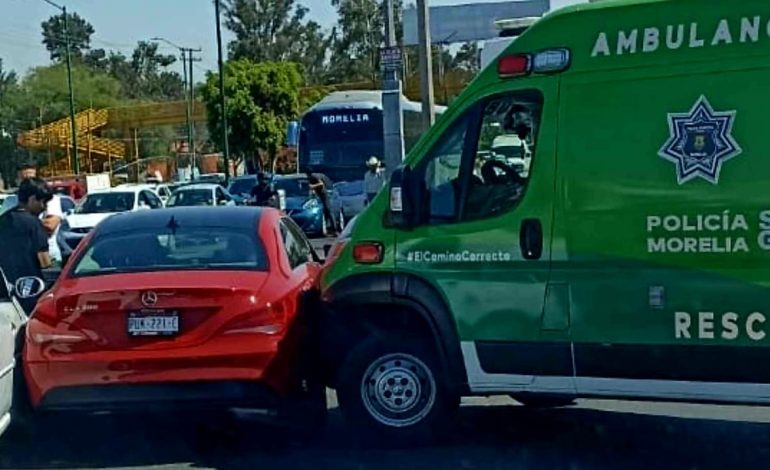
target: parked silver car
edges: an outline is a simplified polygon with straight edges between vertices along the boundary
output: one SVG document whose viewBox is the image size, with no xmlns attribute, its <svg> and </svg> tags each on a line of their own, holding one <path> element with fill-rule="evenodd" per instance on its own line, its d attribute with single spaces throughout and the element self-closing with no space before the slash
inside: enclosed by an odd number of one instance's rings
<svg viewBox="0 0 770 470">
<path fill-rule="evenodd" d="M 14 382 L 15 368 L 19 366 L 16 362 L 16 338 L 18 333 L 27 321 L 27 317 L 16 299 L 25 299 L 37 297 L 45 288 L 45 282 L 39 278 L 29 277 L 19 279 L 14 286 L 10 285 L 0 270 L 0 436 L 6 431 L 10 425 L 13 418 L 11 413 L 14 393 Z"/>
</svg>

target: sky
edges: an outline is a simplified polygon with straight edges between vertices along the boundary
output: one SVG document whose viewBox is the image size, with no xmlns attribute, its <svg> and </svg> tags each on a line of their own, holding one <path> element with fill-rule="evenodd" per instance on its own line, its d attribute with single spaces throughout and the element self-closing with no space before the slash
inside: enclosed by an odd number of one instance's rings
<svg viewBox="0 0 770 470">
<path fill-rule="evenodd" d="M 92 24 L 96 31 L 92 39 L 92 47 L 119 51 L 129 56 L 137 42 L 155 37 L 163 37 L 183 47 L 202 48 L 200 55 L 202 61 L 195 64 L 194 73 L 196 81 L 200 80 L 207 70 L 216 69 L 216 38 L 213 1 L 209 0 L 56 0 L 61 5 L 65 5 L 70 12 L 76 12 Z M 33 67 L 49 63 L 49 56 L 41 42 L 41 23 L 52 15 L 57 14 L 57 10 L 42 0 L 0 0 L 0 5 L 5 13 L 0 18 L 0 57 L 3 61 L 3 69 L 23 73 Z M 297 0 L 310 9 L 310 17 L 329 29 L 336 22 L 336 15 L 330 0 Z M 431 6 L 474 3 L 473 0 L 429 0 Z M 551 0 L 552 9 L 587 0 Z M 161 49 L 166 53 L 177 53 L 173 47 L 164 44 Z M 181 71 L 181 62 L 172 66 Z M 229 38 L 228 32 L 224 29 L 225 41 Z"/>
</svg>

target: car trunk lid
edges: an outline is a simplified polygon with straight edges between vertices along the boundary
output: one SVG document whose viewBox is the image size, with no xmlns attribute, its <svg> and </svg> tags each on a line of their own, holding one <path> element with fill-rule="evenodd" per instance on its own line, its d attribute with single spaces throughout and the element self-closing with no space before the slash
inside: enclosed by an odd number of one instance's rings
<svg viewBox="0 0 770 470">
<path fill-rule="evenodd" d="M 269 274 L 256 271 L 198 271 L 116 274 L 70 279 L 62 282 L 59 298 L 56 302 L 57 316 L 65 322 L 60 327 L 77 331 L 89 339 L 77 349 L 92 347 L 99 350 L 142 349 L 168 349 L 188 347 L 201 343 L 219 332 L 232 320 L 252 310 L 257 310 L 264 301 L 258 295 Z"/>
</svg>

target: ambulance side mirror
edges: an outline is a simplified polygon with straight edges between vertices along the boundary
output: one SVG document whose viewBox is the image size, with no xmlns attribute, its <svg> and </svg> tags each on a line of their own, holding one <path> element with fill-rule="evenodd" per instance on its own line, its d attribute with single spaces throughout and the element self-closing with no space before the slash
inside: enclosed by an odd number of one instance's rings
<svg viewBox="0 0 770 470">
<path fill-rule="evenodd" d="M 410 228 L 415 226 L 417 222 L 416 217 L 417 213 L 415 203 L 416 199 L 415 194 L 416 189 L 412 170 L 408 167 L 401 167 L 394 170 L 391 176 L 388 189 L 389 193 L 389 214 L 388 221 L 390 226 L 401 228 Z"/>
</svg>

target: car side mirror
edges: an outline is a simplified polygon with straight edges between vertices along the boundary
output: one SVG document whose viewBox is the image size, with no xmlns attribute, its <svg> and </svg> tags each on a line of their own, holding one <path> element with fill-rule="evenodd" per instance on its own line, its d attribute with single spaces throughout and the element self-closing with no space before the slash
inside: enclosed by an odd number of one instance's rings
<svg viewBox="0 0 770 470">
<path fill-rule="evenodd" d="M 390 179 L 389 188 L 389 225 L 402 228 L 410 228 L 416 225 L 417 207 L 417 189 L 413 179 L 414 172 L 408 167 L 400 167 L 393 171 Z"/>
<path fill-rule="evenodd" d="M 41 279 L 37 277 L 33 277 L 22 277 L 17 280 L 14 287 L 15 296 L 20 299 L 29 299 L 37 297 L 45 290 L 46 286 L 45 282 Z"/>
</svg>

